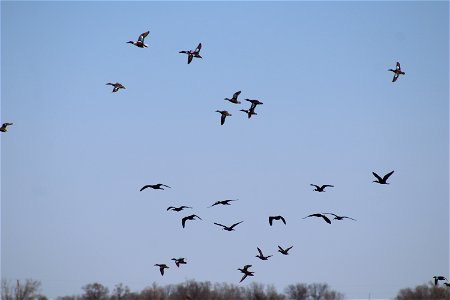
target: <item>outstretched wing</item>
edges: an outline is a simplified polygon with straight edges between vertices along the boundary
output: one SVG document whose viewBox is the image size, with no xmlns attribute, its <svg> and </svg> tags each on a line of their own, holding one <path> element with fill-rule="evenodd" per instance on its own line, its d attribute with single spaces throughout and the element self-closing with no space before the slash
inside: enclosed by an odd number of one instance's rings
<svg viewBox="0 0 450 300">
<path fill-rule="evenodd" d="M 373 172 L 372 173 L 377 179 L 377 180 L 381 182 L 383 180 L 377 173 Z"/>
<path fill-rule="evenodd" d="M 139 36 L 138 41 L 139 41 L 143 43 L 145 38 L 148 36 L 149 32 L 150 31 L 148 31 L 143 33 Z"/>
<path fill-rule="evenodd" d="M 190 53 L 188 53 L 188 64 L 190 64 L 193 58 L 193 55 Z"/>
<path fill-rule="evenodd" d="M 326 188 L 327 187 L 335 187 L 332 185 L 322 185 L 322 189 Z"/>
<path fill-rule="evenodd" d="M 269 218 L 269 222 L 270 226 L 272 226 L 273 220 L 275 218 L 270 216 Z"/>
<path fill-rule="evenodd" d="M 183 218 L 182 219 L 182 227 L 185 228 L 185 223 L 188 218 L 189 217 L 185 217 Z"/>
<path fill-rule="evenodd" d="M 198 54 L 200 51 L 202 47 L 202 45 L 200 42 L 197 47 L 194 51 L 194 52 Z"/>
<path fill-rule="evenodd" d="M 163 184 L 159 184 L 162 186 L 166 187 L 171 188 L 170 186 Z"/>
<path fill-rule="evenodd" d="M 228 227 L 227 226 L 217 223 L 214 222 L 214 224 L 220 226 L 224 228 Z"/>
<path fill-rule="evenodd" d="M 226 115 L 224 114 L 222 114 L 221 117 L 221 124 L 222 126 L 225 122 Z"/>
<path fill-rule="evenodd" d="M 315 188 L 320 189 L 320 187 L 319 186 L 314 184 L 309 184 L 312 186 L 317 187 Z"/>
<path fill-rule="evenodd" d="M 258 246 L 257 249 L 259 253 L 260 256 L 264 256 L 260 248 Z"/>
<path fill-rule="evenodd" d="M 386 181 L 394 172 L 394 170 L 390 172 L 385 175 L 384 174 L 383 180 Z"/>
<path fill-rule="evenodd" d="M 231 229 L 243 222 L 244 221 L 239 221 L 241 222 L 236 223 L 229 227 L 231 228 Z"/>
<path fill-rule="evenodd" d="M 242 91 L 237 91 L 237 92 L 233 94 L 233 98 L 236 98 L 237 99 L 241 92 Z"/>
<path fill-rule="evenodd" d="M 294 247 L 292 246 L 289 247 L 284 250 L 287 252 L 292 248 Z"/>
<path fill-rule="evenodd" d="M 395 73 L 393 78 L 392 81 L 393 82 L 394 82 L 398 79 L 399 75 L 396 73 Z"/>
<path fill-rule="evenodd" d="M 175 209 L 175 207 L 171 206 L 167 208 L 167 212 L 168 211 L 171 209 Z"/>
<path fill-rule="evenodd" d="M 240 281 L 241 283 L 247 276 L 247 274 L 244 274 Z"/>
<path fill-rule="evenodd" d="M 285 225 L 286 225 L 286 221 L 285 221 L 284 217 L 280 216 L 280 218 Z"/>
<path fill-rule="evenodd" d="M 139 190 L 142 191 L 147 188 L 152 187 L 150 185 L 146 185 L 144 186 Z"/>
<path fill-rule="evenodd" d="M 330 219 L 326 216 L 325 215 L 321 215 L 321 216 L 328 224 L 332 224 L 331 223 Z"/>
</svg>

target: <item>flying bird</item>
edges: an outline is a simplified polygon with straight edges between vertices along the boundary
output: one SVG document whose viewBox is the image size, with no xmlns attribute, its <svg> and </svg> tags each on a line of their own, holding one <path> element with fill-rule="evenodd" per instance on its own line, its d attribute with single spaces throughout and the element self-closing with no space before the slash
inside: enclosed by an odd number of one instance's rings
<svg viewBox="0 0 450 300">
<path fill-rule="evenodd" d="M 193 215 L 187 216 L 183 218 L 182 219 L 182 227 L 185 228 L 185 222 L 188 220 L 195 220 L 195 218 L 197 218 L 201 220 L 203 220 L 200 217 L 194 214 Z"/>
<path fill-rule="evenodd" d="M 186 208 L 193 208 L 191 207 L 185 206 L 175 207 L 171 206 L 167 208 L 167 211 L 171 210 L 174 211 L 178 212 L 181 211 Z"/>
<path fill-rule="evenodd" d="M 200 51 L 202 47 L 202 45 L 200 42 L 195 50 L 181 51 L 178 53 L 183 53 L 188 55 L 188 63 L 189 65 L 194 57 L 198 58 L 202 58 L 199 54 Z"/>
<path fill-rule="evenodd" d="M 245 99 L 246 101 L 251 102 L 251 106 L 250 109 L 253 110 L 255 109 L 257 105 L 262 105 L 263 103 L 258 100 Z"/>
<path fill-rule="evenodd" d="M 218 223 L 213 222 L 215 223 L 213 224 L 223 227 L 223 230 L 230 231 L 234 231 L 234 227 L 243 222 L 244 221 L 240 221 L 240 222 L 234 224 L 230 226 L 226 226 Z"/>
<path fill-rule="evenodd" d="M 217 110 L 215 111 L 221 113 L 221 124 L 222 126 L 225 122 L 226 117 L 228 116 L 232 116 L 232 114 L 231 114 L 227 111 L 226 110 L 220 111 L 221 110 Z"/>
<path fill-rule="evenodd" d="M 132 41 L 126 42 L 129 43 L 130 43 L 138 47 L 143 48 L 148 48 L 148 45 L 144 43 L 144 39 L 148 36 L 149 32 L 149 31 L 142 33 L 138 38 L 138 40 L 136 42 Z"/>
<path fill-rule="evenodd" d="M 118 89 L 126 89 L 121 83 L 115 82 L 117 83 L 106 83 L 106 85 L 110 85 L 113 86 L 113 91 L 111 92 L 116 92 L 120 90 Z"/>
<path fill-rule="evenodd" d="M 310 185 L 315 187 L 314 191 L 321 192 L 325 192 L 325 190 L 323 190 L 327 187 L 335 187 L 332 185 L 327 185 L 327 184 L 320 186 L 314 184 L 310 184 Z"/>
<path fill-rule="evenodd" d="M 208 208 L 218 205 L 231 205 L 230 202 L 239 200 L 237 199 L 227 199 L 229 200 L 224 200 L 216 201 L 215 203 L 208 207 Z"/>
<path fill-rule="evenodd" d="M 164 187 L 171 188 L 171 187 L 164 184 L 158 183 L 159 184 L 151 185 L 146 185 L 141 188 L 140 191 L 144 191 L 142 190 L 149 188 L 155 189 L 159 189 L 163 190 L 165 189 L 161 187 Z"/>
<path fill-rule="evenodd" d="M 371 173 L 378 179 L 373 181 L 374 182 L 381 184 L 390 184 L 386 182 L 389 177 L 395 172 L 393 171 L 392 171 L 388 173 L 382 178 L 376 173 L 374 172 Z"/>
<path fill-rule="evenodd" d="M 0 132 L 7 132 L 7 127 L 11 125 L 13 125 L 13 123 L 3 123 L 1 127 L 0 128 Z"/>
<path fill-rule="evenodd" d="M 244 110 L 246 109 L 242 109 L 239 111 L 245 112 L 247 114 L 248 118 L 251 118 L 252 115 L 257 115 L 257 113 L 255 113 L 254 109 Z"/>
<path fill-rule="evenodd" d="M 449 281 L 443 276 L 433 276 L 435 285 L 436 286 L 438 285 L 438 281 Z"/>
<path fill-rule="evenodd" d="M 164 269 L 170 268 L 165 264 L 156 264 L 153 266 L 158 266 L 160 270 L 161 275 L 163 276 L 164 274 Z"/>
<path fill-rule="evenodd" d="M 280 216 L 269 216 L 269 222 L 270 226 L 272 226 L 273 220 L 281 220 L 286 226 L 286 222 L 284 218 L 285 217 L 283 217 L 279 215 Z"/>
<path fill-rule="evenodd" d="M 320 217 L 324 219 L 328 224 L 331 224 L 331 222 L 329 218 L 323 214 L 317 213 L 313 214 L 312 214 L 305 217 L 303 219 L 310 217 Z"/>
<path fill-rule="evenodd" d="M 180 265 L 181 264 L 187 264 L 187 261 L 186 263 L 185 258 L 173 258 L 170 260 L 174 260 L 175 263 L 178 268 Z"/>
<path fill-rule="evenodd" d="M 444 282 L 444 285 L 448 287 L 450 287 L 450 283 L 446 282 Z"/>
<path fill-rule="evenodd" d="M 398 79 L 399 75 L 405 75 L 405 71 L 404 73 L 401 69 L 400 63 L 398 61 L 396 64 L 396 68 L 395 70 L 391 69 L 387 70 L 393 72 L 394 74 L 394 78 L 393 76 L 392 82 L 394 82 Z"/>
<path fill-rule="evenodd" d="M 240 282 L 241 282 L 248 276 L 254 276 L 254 273 L 255 272 L 247 270 L 253 265 L 245 265 L 242 269 L 240 268 L 236 269 L 240 271 L 245 274 L 244 275 L 241 279 Z"/>
<path fill-rule="evenodd" d="M 227 100 L 232 103 L 236 104 L 240 104 L 241 102 L 237 100 L 238 96 L 240 95 L 241 91 L 238 91 L 234 93 L 231 99 L 230 98 L 226 98 L 223 100 Z"/>
<path fill-rule="evenodd" d="M 273 255 L 264 256 L 260 248 L 258 246 L 257 249 L 259 253 L 259 254 L 255 256 L 262 260 L 269 260 L 267 259 L 273 256 Z"/>
<path fill-rule="evenodd" d="M 323 214 L 328 214 L 333 215 L 335 220 L 342 220 L 346 218 L 349 219 L 356 221 L 356 220 L 350 217 L 344 216 L 339 216 L 333 213 L 325 213 Z"/>
<path fill-rule="evenodd" d="M 292 248 L 294 247 L 292 246 L 289 247 L 285 249 L 281 248 L 283 247 L 278 246 L 279 250 L 277 251 L 284 255 L 288 255 L 288 251 Z"/>
</svg>

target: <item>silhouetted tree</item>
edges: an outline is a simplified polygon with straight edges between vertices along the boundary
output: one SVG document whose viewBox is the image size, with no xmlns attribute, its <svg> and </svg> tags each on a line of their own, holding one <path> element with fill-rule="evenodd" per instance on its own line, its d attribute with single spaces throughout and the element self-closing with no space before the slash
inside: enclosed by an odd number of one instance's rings
<svg viewBox="0 0 450 300">
<path fill-rule="evenodd" d="M 286 286 L 285 292 L 290 300 L 307 300 L 308 298 L 308 288 L 306 284 L 300 283 L 296 283 L 298 284 L 292 284 L 287 287 Z"/>
<path fill-rule="evenodd" d="M 401 289 L 398 293 L 395 299 L 398 300 L 450 300 L 450 288 L 443 286 L 435 286 L 433 282 L 430 281 L 428 284 L 417 285 L 414 289 L 410 288 Z"/>
<path fill-rule="evenodd" d="M 21 282 L 17 279 L 15 284 L 14 284 L 5 279 L 2 279 L 1 284 L 1 294 L 2 300 L 43 300 L 47 298 L 40 294 L 41 282 L 30 279 L 26 279 L 25 282 Z"/>
<path fill-rule="evenodd" d="M 288 286 L 285 291 L 288 295 L 288 299 L 297 300 L 342 300 L 344 297 L 342 293 L 332 290 L 329 288 L 328 284 L 324 283 L 315 283 L 307 285 L 306 284 L 297 283 L 297 284 Z"/>
<path fill-rule="evenodd" d="M 111 296 L 111 300 L 127 300 L 131 293 L 129 287 L 127 286 L 125 286 L 121 283 L 115 285 L 113 292 Z"/>
<path fill-rule="evenodd" d="M 82 299 L 85 300 L 108 300 L 109 296 L 109 292 L 108 288 L 99 283 L 91 283 L 93 284 L 88 284 L 82 287 L 83 291 L 84 289 L 84 294 L 82 295 Z"/>
</svg>

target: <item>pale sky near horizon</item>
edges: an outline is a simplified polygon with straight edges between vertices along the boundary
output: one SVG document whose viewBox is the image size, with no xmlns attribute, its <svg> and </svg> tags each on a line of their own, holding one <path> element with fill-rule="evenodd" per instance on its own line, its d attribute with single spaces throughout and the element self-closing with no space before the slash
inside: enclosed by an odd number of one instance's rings
<svg viewBox="0 0 450 300">
<path fill-rule="evenodd" d="M 1 137 L 1 276 L 9 280 L 31 278 L 42 282 L 43 293 L 49 297 L 82 294 L 81 286 L 98 281 L 111 289 L 120 281 L 137 292 L 154 282 L 163 285 L 191 280 L 238 283 L 242 275 L 236 269 L 251 263 L 256 275 L 242 282 L 272 284 L 281 292 L 288 284 L 324 282 L 351 298 L 393 298 L 400 289 L 428 282 L 435 275 L 449 275 L 449 2 L 1 2 L 1 121 L 14 123 Z M 316 212 L 332 212 L 357 219 L 327 223 L 317 218 L 301 219 Z M 186 55 L 177 52 L 194 48 L 202 41 L 201 58 L 188 65 Z M 263 101 L 250 121 L 241 110 L 250 107 L 245 98 Z M 126 43 L 149 29 L 145 50 Z M 386 186 L 373 183 L 372 170 L 381 175 L 395 169 Z M 138 191 L 143 185 L 162 182 L 172 189 Z M 288 224 L 268 225 L 268 215 L 284 215 Z M 396 60 L 400 62 L 405 75 L 391 83 Z M 212 222 L 228 225 L 244 220 L 233 233 L 224 231 Z M 181 217 L 194 213 L 203 218 L 181 227 Z M 313 192 L 310 183 L 335 185 L 324 193 Z M 229 206 L 206 208 L 217 200 L 240 199 Z M 257 246 L 274 257 L 264 262 L 255 258 Z M 118 81 L 128 88 L 115 93 L 105 83 Z M 240 106 L 223 100 L 240 89 Z M 177 269 L 170 258 L 185 257 L 189 263 Z M 171 267 L 162 278 L 155 263 L 167 263 Z M 194 207 L 178 213 L 165 210 L 181 204 Z M 287 257 L 277 252 L 277 246 L 294 246 Z M 221 127 L 219 109 L 233 113 Z"/>
</svg>

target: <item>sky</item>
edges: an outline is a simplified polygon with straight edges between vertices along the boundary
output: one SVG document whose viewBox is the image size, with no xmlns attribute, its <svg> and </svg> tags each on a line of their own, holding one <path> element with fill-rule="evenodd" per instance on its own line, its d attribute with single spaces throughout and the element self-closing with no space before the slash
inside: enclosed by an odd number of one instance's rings
<svg viewBox="0 0 450 300">
<path fill-rule="evenodd" d="M 50 298 L 82 293 L 81 286 L 98 281 L 111 289 L 120 281 L 136 292 L 155 282 L 161 285 L 180 283 L 187 280 L 238 283 L 242 275 L 236 269 L 251 263 L 255 276 L 240 283 L 245 286 L 253 282 L 272 284 L 281 292 L 288 284 L 325 282 L 350 298 L 393 298 L 401 288 L 412 287 L 430 281 L 434 275 L 449 275 L 449 2 L 37 2 L 1 2 L 1 121 L 14 123 L 1 137 L 1 277 L 10 280 L 31 278 L 42 282 L 42 292 Z M 301 219 L 311 213 L 331 212 L 357 219 L 326 223 L 318 218 Z M 178 51 L 194 49 L 200 41 L 202 58 L 187 64 L 187 57 Z M 238 110 L 250 108 L 246 98 L 262 101 L 251 120 Z M 142 49 L 127 43 L 149 29 L 150 33 L 145 42 L 150 48 Z M 375 184 L 372 171 L 382 175 L 395 170 L 387 185 Z M 391 71 L 399 60 L 405 74 L 393 84 Z M 172 189 L 138 191 L 143 185 L 158 183 L 169 185 Z M 288 223 L 268 226 L 269 215 L 283 215 Z M 222 231 L 214 222 L 228 225 L 244 220 L 233 232 Z M 203 218 L 181 226 L 181 218 L 194 213 Z M 223 100 L 241 89 L 239 106 Z M 311 184 L 333 184 L 325 193 L 314 192 Z M 223 199 L 239 199 L 228 206 L 206 207 Z M 120 82 L 127 88 L 113 94 L 108 82 Z M 267 261 L 258 261 L 256 247 L 273 256 Z M 221 127 L 218 110 L 227 110 L 232 114 Z M 185 257 L 188 264 L 176 269 L 172 257 Z M 277 246 L 293 246 L 288 257 L 277 252 Z M 181 212 L 165 211 L 168 206 L 193 206 Z M 155 263 L 167 263 L 170 267 L 162 277 Z"/>
</svg>

